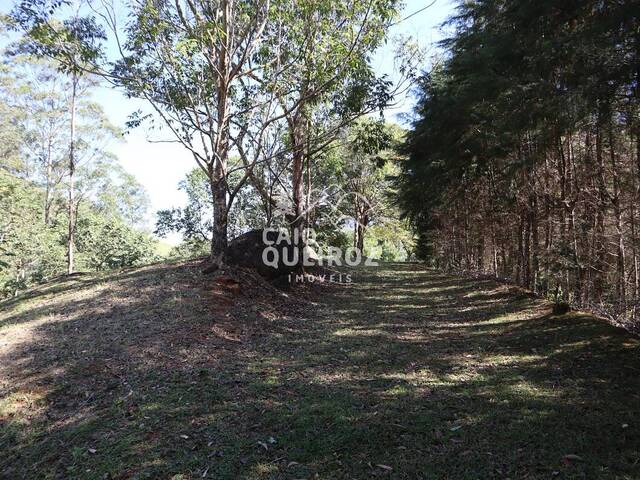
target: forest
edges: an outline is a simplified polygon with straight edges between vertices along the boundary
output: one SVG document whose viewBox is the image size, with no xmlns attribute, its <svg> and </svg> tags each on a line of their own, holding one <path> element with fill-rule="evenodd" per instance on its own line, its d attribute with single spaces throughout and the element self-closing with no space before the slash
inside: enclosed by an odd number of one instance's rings
<svg viewBox="0 0 640 480">
<path fill-rule="evenodd" d="M 1 73 L 0 86 L 0 107 L 4 121 L 0 126 L 3 150 L 0 172 L 0 208 L 3 212 L 0 227 L 0 297 L 13 296 L 34 284 L 76 270 L 104 270 L 142 264 L 154 260 L 154 241 L 139 228 L 148 205 L 144 190 L 134 177 L 123 169 L 105 146 L 122 134 L 107 119 L 100 105 L 91 100 L 87 92 L 92 88 L 92 81 L 84 78 L 76 87 L 77 102 L 76 131 L 74 138 L 74 171 L 69 175 L 69 109 L 71 85 L 67 78 L 61 77 L 52 62 L 19 54 L 9 57 L 7 52 Z M 72 227 L 73 237 L 68 236 Z"/>
<path fill-rule="evenodd" d="M 334 479 L 640 479 L 640 0 L 206 0 L 14 0 L 0 6 L 0 478 L 57 480 Z"/>
<path fill-rule="evenodd" d="M 421 79 L 416 121 L 407 143 L 408 161 L 402 165 L 400 196 L 403 207 L 418 228 L 420 255 L 440 268 L 494 275 L 556 300 L 590 310 L 621 324 L 637 325 L 640 281 L 637 207 L 640 193 L 640 38 L 638 34 L 638 4 L 634 2 L 564 1 L 464 2 L 449 22 L 455 33 L 442 44 L 447 53 L 439 65 Z"/>
</svg>

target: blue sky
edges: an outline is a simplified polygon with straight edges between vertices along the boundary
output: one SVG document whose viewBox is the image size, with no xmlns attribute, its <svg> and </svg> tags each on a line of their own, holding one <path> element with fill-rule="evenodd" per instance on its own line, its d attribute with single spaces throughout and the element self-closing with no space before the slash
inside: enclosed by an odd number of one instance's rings
<svg viewBox="0 0 640 480">
<path fill-rule="evenodd" d="M 124 140 L 111 146 L 111 150 L 117 155 L 125 169 L 134 175 L 147 190 L 151 203 L 149 227 L 153 226 L 154 215 L 157 210 L 184 205 L 185 195 L 177 189 L 177 184 L 195 165 L 192 155 L 179 145 L 170 143 L 149 143 L 144 127 L 140 127 L 127 135 Z M 392 27 L 390 35 L 409 35 L 418 41 L 421 46 L 431 51 L 436 48 L 434 44 L 441 38 L 438 26 L 453 12 L 453 0 L 436 0 L 432 6 Z M 126 98 L 116 89 L 105 87 L 100 87 L 94 97 L 103 107 L 112 123 L 123 128 L 129 114 L 143 106 L 143 102 Z M 393 57 L 391 44 L 379 49 L 374 56 L 373 65 L 377 73 L 386 73 L 393 78 Z M 434 0 L 407 0 L 401 18 L 408 16 L 430 4 Z M 402 101 L 400 107 L 386 113 L 388 120 L 399 121 L 398 114 L 411 110 L 413 102 L 409 97 Z M 0 0 L 0 11 L 7 12 L 12 2 Z M 179 238 L 170 238 L 171 243 L 175 243 Z"/>
</svg>

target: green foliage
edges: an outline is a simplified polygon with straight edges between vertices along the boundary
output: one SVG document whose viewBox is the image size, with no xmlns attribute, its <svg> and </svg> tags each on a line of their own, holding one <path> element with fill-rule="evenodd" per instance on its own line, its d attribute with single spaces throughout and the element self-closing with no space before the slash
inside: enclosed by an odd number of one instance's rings
<svg viewBox="0 0 640 480">
<path fill-rule="evenodd" d="M 14 295 L 29 286 L 61 274 L 65 271 L 66 242 L 68 233 L 68 163 L 69 81 L 48 61 L 27 56 L 13 56 L 0 70 L 0 109 L 10 121 L 0 123 L 0 136 L 3 144 L 0 153 L 0 296 Z M 78 213 L 75 225 L 78 263 L 81 269 L 100 270 L 137 265 L 153 260 L 153 242 L 148 234 L 138 231 L 134 226 L 142 224 L 148 203 L 145 191 L 132 176 L 124 171 L 106 147 L 119 133 L 107 120 L 101 108 L 89 99 L 94 82 L 83 78 L 79 83 L 79 94 L 76 150 L 75 203 Z"/>
<path fill-rule="evenodd" d="M 413 259 L 415 244 L 414 235 L 410 226 L 406 221 L 392 220 L 391 219 L 382 224 L 374 225 L 369 228 L 366 235 L 364 245 L 364 255 L 368 257 L 379 259 L 383 261 L 396 262 L 407 261 Z"/>
<path fill-rule="evenodd" d="M 183 247 L 194 246 L 193 257 L 201 254 L 201 241 L 211 241 L 213 226 L 213 206 L 211 198 L 211 190 L 209 178 L 200 168 L 193 168 L 179 184 L 179 189 L 187 194 L 187 205 L 182 208 L 174 208 L 158 211 L 155 232 L 159 237 L 164 237 L 171 233 L 180 233 L 187 242 Z M 248 184 L 239 191 L 229 215 L 229 231 L 232 238 L 252 229 L 264 227 L 264 217 L 257 193 Z M 230 183 L 234 184 L 235 176 L 230 174 Z"/>
<path fill-rule="evenodd" d="M 291 91 L 293 95 L 306 95 L 311 91 L 316 91 L 321 95 L 314 95 L 312 102 L 316 104 L 330 96 L 335 110 L 354 111 L 362 110 L 364 102 L 384 89 L 385 81 L 375 79 L 368 61 L 370 53 L 383 41 L 387 27 L 397 15 L 398 4 L 396 0 L 353 1 L 333 0 L 304 0 L 295 2 L 273 2 L 271 14 L 274 21 L 263 50 L 265 56 L 276 44 L 281 48 L 284 62 L 298 59 L 291 68 L 270 80 L 278 82 L 272 87 Z M 278 30 L 280 22 L 285 22 L 287 26 L 283 39 Z M 306 50 L 301 57 L 299 50 L 301 46 Z"/>
<path fill-rule="evenodd" d="M 210 252 L 210 242 L 202 239 L 194 238 L 187 238 L 179 244 L 175 246 L 169 251 L 168 256 L 171 259 L 187 259 L 207 256 Z"/>
<path fill-rule="evenodd" d="M 394 179 L 399 173 L 399 163 L 401 159 L 394 150 L 405 133 L 398 127 L 379 120 L 366 118 L 357 122 L 348 129 L 344 136 L 342 144 L 330 151 L 321 161 L 315 182 L 322 183 L 327 177 L 337 181 L 336 187 L 339 191 L 336 202 L 331 205 L 333 216 L 338 212 L 343 221 L 336 235 L 341 237 L 345 235 L 344 229 L 353 229 L 350 244 L 363 250 L 366 255 L 379 258 L 385 250 L 388 259 L 407 259 L 414 245 L 408 224 L 397 220 L 398 211 L 394 201 Z M 330 228 L 323 225 L 323 218 L 328 207 L 320 207 L 316 219 L 316 231 Z"/>
<path fill-rule="evenodd" d="M 493 177 L 489 182 L 503 181 L 505 188 L 496 202 L 503 205 L 515 202 L 516 190 L 510 185 L 520 168 L 529 168 L 543 160 L 546 151 L 557 149 L 557 140 L 599 117 L 601 121 L 609 115 L 616 97 L 636 104 L 637 42 L 632 32 L 637 28 L 637 15 L 630 15 L 630 2 L 562 2 L 531 0 L 491 0 L 480 2 L 459 2 L 458 13 L 448 21 L 455 33 L 441 44 L 448 50 L 447 61 L 421 78 L 416 120 L 404 146 L 408 157 L 399 180 L 399 202 L 421 236 L 420 249 L 424 256 L 431 251 L 427 237 L 440 226 L 432 213 L 455 198 L 461 198 L 471 182 L 485 175 Z"/>
<path fill-rule="evenodd" d="M 325 250 L 329 247 L 334 247 L 338 248 L 343 252 L 353 245 L 352 235 L 344 229 L 338 228 L 333 224 L 328 223 L 324 224 L 317 221 L 314 230 L 316 234 L 316 241 L 320 247 L 320 248 Z"/>
<path fill-rule="evenodd" d="M 45 225 L 43 219 L 44 190 L 29 181 L 15 176 L 0 169 L 0 210 L 3 214 L 0 224 L 0 296 L 13 295 L 31 285 L 59 275 L 65 271 L 66 216 L 63 210 L 49 225 Z M 78 266 L 82 269 L 101 270 L 141 265 L 155 260 L 154 242 L 148 234 L 135 229 L 115 212 L 108 214 L 94 204 L 87 203 L 80 209 L 77 228 Z"/>
<path fill-rule="evenodd" d="M 20 2 L 13 10 L 10 18 L 12 27 L 24 31 L 25 35 L 16 47 L 16 51 L 32 55 L 56 60 L 58 69 L 63 72 L 75 75 L 80 75 L 87 69 L 96 64 L 102 55 L 101 42 L 107 38 L 103 29 L 93 16 L 82 17 L 74 16 L 61 22 L 51 18 L 54 11 L 66 2 L 52 2 L 36 0 L 29 2 Z"/>
<path fill-rule="evenodd" d="M 0 296 L 12 295 L 34 282 L 48 278 L 64 270 L 64 248 L 61 239 L 61 230 L 55 227 L 43 229 L 42 192 L 28 181 L 14 176 L 0 169 L 0 209 L 3 213 L 0 223 Z"/>
<path fill-rule="evenodd" d="M 24 50 L 57 59 L 61 66 L 75 73 L 84 70 L 96 72 L 124 89 L 129 96 L 145 99 L 177 140 L 190 151 L 207 178 L 208 198 L 215 198 L 215 219 L 211 202 L 195 194 L 187 207 L 159 212 L 158 234 L 179 230 L 188 238 L 212 238 L 214 249 L 223 250 L 228 232 L 231 238 L 253 227 L 273 223 L 278 197 L 294 201 L 297 214 L 302 210 L 302 163 L 314 161 L 340 134 L 341 130 L 366 113 L 383 110 L 392 98 L 392 83 L 387 77 L 377 78 L 371 66 L 371 53 L 384 42 L 388 28 L 396 19 L 400 4 L 398 0 L 292 0 L 216 2 L 198 0 L 182 5 L 169 2 L 134 2 L 127 5 L 128 21 L 119 23 L 125 25 L 117 59 L 107 59 L 101 47 L 106 35 L 93 16 L 56 21 L 54 15 L 64 13 L 61 2 L 38 0 L 16 6 L 12 15 L 15 25 L 28 35 Z M 116 30 L 116 12 L 105 6 L 102 25 Z M 140 111 L 133 113 L 128 126 L 133 127 L 152 117 Z M 239 165 L 228 165 L 231 148 L 236 149 L 243 162 Z M 374 142 L 365 149 L 380 151 L 385 140 Z M 295 165 L 290 172 L 291 156 Z"/>
<path fill-rule="evenodd" d="M 638 217 L 640 157 L 640 45 L 637 34 L 640 27 L 637 2 L 522 0 L 460 1 L 457 13 L 449 22 L 453 35 L 442 44 L 447 50 L 443 64 L 423 77 L 415 122 L 406 142 L 407 156 L 399 183 L 399 203 L 419 234 L 418 254 L 440 268 L 492 274 L 581 309 L 589 309 L 635 329 L 640 303 Z"/>
<path fill-rule="evenodd" d="M 179 189 L 186 193 L 188 200 L 187 206 L 183 208 L 174 208 L 157 212 L 157 217 L 155 233 L 162 237 L 172 232 L 181 233 L 185 239 L 210 240 L 213 224 L 213 208 L 208 177 L 201 169 L 195 167 L 179 184 Z"/>
<path fill-rule="evenodd" d="M 155 241 L 150 238 L 148 234 L 133 229 L 120 218 L 91 213 L 82 215 L 77 227 L 78 249 L 80 264 L 91 270 L 97 271 L 143 265 L 155 260 Z"/>
</svg>

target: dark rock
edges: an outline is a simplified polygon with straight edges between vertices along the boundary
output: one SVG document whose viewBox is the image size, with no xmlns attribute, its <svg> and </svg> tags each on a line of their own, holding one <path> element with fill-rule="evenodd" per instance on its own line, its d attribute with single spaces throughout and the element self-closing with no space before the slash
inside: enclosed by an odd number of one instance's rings
<svg viewBox="0 0 640 480">
<path fill-rule="evenodd" d="M 292 260 L 296 258 L 297 252 L 295 252 L 296 246 L 292 245 L 285 241 L 275 244 L 278 239 L 279 234 L 275 231 L 266 231 L 267 244 L 263 240 L 263 230 L 252 230 L 232 240 L 229 245 L 226 258 L 229 265 L 236 265 L 255 269 L 261 276 L 271 279 L 286 275 L 296 270 L 298 265 L 285 265 L 284 260 Z M 270 261 L 274 261 L 277 265 L 266 264 L 263 258 L 263 253 L 267 247 L 270 251 L 268 257 Z"/>
<path fill-rule="evenodd" d="M 553 314 L 558 315 L 562 315 L 568 313 L 571 309 L 570 305 L 568 303 L 562 302 L 558 302 L 553 305 L 553 311 L 552 309 Z"/>
</svg>

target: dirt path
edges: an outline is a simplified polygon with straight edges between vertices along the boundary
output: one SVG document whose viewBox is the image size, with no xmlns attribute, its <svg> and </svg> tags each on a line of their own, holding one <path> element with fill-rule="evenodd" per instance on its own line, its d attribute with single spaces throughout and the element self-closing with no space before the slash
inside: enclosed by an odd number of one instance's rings
<svg viewBox="0 0 640 480">
<path fill-rule="evenodd" d="M 542 303 L 489 281 L 461 280 L 406 264 L 355 272 L 353 285 L 323 288 L 311 304 L 305 301 L 296 309 L 292 297 L 286 298 L 289 315 L 280 318 L 258 305 L 253 319 L 226 318 L 219 299 L 207 297 L 210 287 L 188 267 L 160 267 L 109 280 L 92 281 L 0 310 L 0 363 L 5 386 L 0 392 L 0 478 L 217 478 L 514 478 L 640 478 L 640 341 L 594 318 L 575 314 L 553 318 Z M 248 303 L 255 299 L 244 291 L 236 301 Z"/>
</svg>

